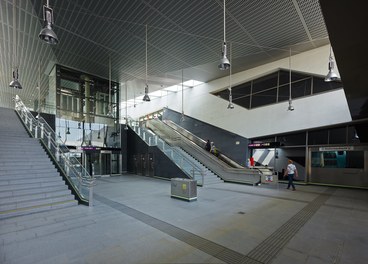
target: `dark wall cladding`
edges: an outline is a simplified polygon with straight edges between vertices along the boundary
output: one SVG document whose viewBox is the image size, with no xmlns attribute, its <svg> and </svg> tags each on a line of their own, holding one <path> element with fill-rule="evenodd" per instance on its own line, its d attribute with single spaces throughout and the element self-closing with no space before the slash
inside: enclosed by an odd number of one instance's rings
<svg viewBox="0 0 368 264">
<path fill-rule="evenodd" d="M 225 130 L 209 124 L 187 116 L 185 116 L 185 121 L 183 122 L 180 121 L 181 113 L 165 108 L 163 115 L 163 120 L 167 119 L 172 121 L 178 125 L 182 127 L 203 140 L 208 140 L 213 141 L 216 147 L 224 154 L 238 163 L 244 166 L 248 156 L 248 145 L 249 141 L 248 139 L 235 134 Z M 224 111 L 228 111 L 225 108 Z"/>
<path fill-rule="evenodd" d="M 278 136 L 277 139 L 280 142 L 281 146 L 302 146 L 306 144 L 306 135 L 304 131 L 303 133 L 299 133 L 286 135 L 282 136 Z"/>
<path fill-rule="evenodd" d="M 319 145 L 328 144 L 328 130 L 318 130 L 316 131 L 310 131 L 308 134 L 308 145 Z"/>
<path fill-rule="evenodd" d="M 145 155 L 152 154 L 153 156 L 154 171 L 154 175 L 157 176 L 170 179 L 175 177 L 182 178 L 188 178 L 171 160 L 156 147 L 150 147 L 133 131 L 129 129 L 126 137 L 127 141 L 127 171 L 135 174 L 135 169 L 134 158 L 135 156 L 140 157 L 141 155 Z"/>
<path fill-rule="evenodd" d="M 286 101 L 290 98 L 290 72 L 285 70 L 280 70 L 278 71 L 261 77 L 248 82 L 237 85 L 232 88 L 233 103 L 239 106 L 249 109 Z M 291 98 L 298 98 L 342 88 L 342 83 L 339 81 L 325 82 L 323 77 L 317 76 L 313 76 L 307 73 L 293 72 L 292 70 L 291 75 Z M 213 94 L 225 100 L 229 100 L 229 91 L 227 88 Z"/>
</svg>

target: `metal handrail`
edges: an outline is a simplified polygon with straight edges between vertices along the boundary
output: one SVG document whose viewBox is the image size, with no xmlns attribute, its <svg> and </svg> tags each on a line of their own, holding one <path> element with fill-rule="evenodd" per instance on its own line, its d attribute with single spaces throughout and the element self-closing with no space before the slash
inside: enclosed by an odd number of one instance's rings
<svg viewBox="0 0 368 264">
<path fill-rule="evenodd" d="M 164 139 L 161 138 L 150 130 L 147 129 L 141 126 L 136 126 L 134 120 L 129 120 L 129 125 L 136 134 L 144 141 L 150 146 L 156 146 L 168 157 L 185 173 L 191 178 L 197 180 L 197 185 L 203 185 L 204 177 L 206 173 L 205 171 L 201 169 L 198 165 L 194 163 L 177 150 L 166 143 Z M 190 170 L 188 172 L 185 168 L 184 165 L 190 166 Z M 178 159 L 178 163 L 175 159 L 176 156 Z M 198 175 L 200 176 L 200 180 L 198 180 Z"/>
<path fill-rule="evenodd" d="M 63 148 L 63 143 L 46 121 L 40 116 L 36 119 L 24 104 L 18 95 L 16 95 L 15 102 L 15 109 L 25 126 L 33 137 L 39 139 L 47 149 L 54 160 L 63 171 L 68 181 L 82 201 L 87 202 L 91 207 L 93 204 L 93 187 L 95 184 L 95 180 L 82 165 L 79 160 L 72 156 L 68 149 Z"/>
<path fill-rule="evenodd" d="M 187 138 L 191 141 L 195 143 L 199 146 L 203 148 L 205 147 L 206 141 L 200 138 L 189 131 L 181 127 L 172 121 L 170 120 L 163 120 L 162 122 L 169 126 L 176 131 L 181 135 Z M 219 151 L 218 158 L 223 161 L 227 164 L 234 168 L 238 168 L 243 169 L 244 167 L 222 153 L 221 150 L 217 149 Z"/>
<path fill-rule="evenodd" d="M 152 124 L 152 128 L 157 128 L 158 131 L 163 131 L 162 135 L 167 138 L 167 140 L 170 144 L 178 146 L 187 151 L 191 151 L 190 153 L 197 159 L 203 163 L 205 163 L 208 168 L 215 173 L 221 178 L 226 181 L 232 181 L 245 183 L 255 185 L 260 179 L 261 171 L 244 168 L 237 168 L 231 167 L 226 163 L 224 161 L 217 158 L 213 155 L 209 155 L 207 151 L 193 142 L 189 139 L 182 135 L 180 133 L 161 121 L 157 120 L 150 120 L 150 127 Z"/>
</svg>

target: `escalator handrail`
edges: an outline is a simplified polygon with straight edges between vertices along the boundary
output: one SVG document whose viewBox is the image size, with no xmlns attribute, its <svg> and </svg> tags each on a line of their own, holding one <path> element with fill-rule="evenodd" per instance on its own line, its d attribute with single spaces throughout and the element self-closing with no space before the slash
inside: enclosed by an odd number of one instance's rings
<svg viewBox="0 0 368 264">
<path fill-rule="evenodd" d="M 172 128 L 180 134 L 185 137 L 188 138 L 187 136 L 180 132 L 182 131 L 186 131 L 184 132 L 188 134 L 196 140 L 191 140 L 189 137 L 189 140 L 193 141 L 193 142 L 203 148 L 205 147 L 206 141 L 200 138 L 189 131 L 181 127 L 172 121 L 170 120 L 163 120 L 163 122 Z M 238 168 L 243 169 L 245 168 L 239 164 L 225 155 L 219 151 L 219 158 L 229 165 L 234 168 Z"/>
</svg>

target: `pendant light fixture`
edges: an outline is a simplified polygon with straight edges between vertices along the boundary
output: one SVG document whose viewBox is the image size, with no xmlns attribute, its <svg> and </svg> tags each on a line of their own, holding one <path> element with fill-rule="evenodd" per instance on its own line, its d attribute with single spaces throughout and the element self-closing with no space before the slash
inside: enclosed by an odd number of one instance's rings
<svg viewBox="0 0 368 264">
<path fill-rule="evenodd" d="M 66 133 L 68 135 L 72 134 L 70 132 L 69 121 L 65 121 L 66 123 L 67 130 Z"/>
<path fill-rule="evenodd" d="M 145 54 L 146 58 L 145 69 L 145 82 L 146 80 L 145 87 L 145 94 L 143 98 L 143 101 L 149 102 L 150 101 L 150 97 L 148 96 L 148 92 L 149 90 L 147 78 L 148 66 L 147 67 L 148 63 L 148 50 L 147 43 L 148 45 L 147 38 L 147 25 L 146 23 L 145 30 Z"/>
<path fill-rule="evenodd" d="M 292 94 L 291 96 L 292 90 L 292 86 L 291 69 L 291 49 L 290 47 L 289 56 L 289 105 L 287 110 L 289 111 L 293 111 L 294 109 L 294 107 L 292 105 Z"/>
<path fill-rule="evenodd" d="M 126 102 L 125 107 L 125 125 L 124 130 L 128 130 L 128 82 L 126 82 L 125 97 Z"/>
<path fill-rule="evenodd" d="M 325 78 L 325 82 L 329 82 L 337 80 L 338 78 L 337 74 L 334 71 L 335 63 L 334 59 L 332 55 L 332 46 L 330 46 L 330 51 L 328 67 L 329 72 L 328 73 Z"/>
<path fill-rule="evenodd" d="M 183 82 L 184 84 L 184 73 L 183 75 L 184 70 L 182 68 L 182 90 L 181 88 L 182 96 L 182 111 L 180 121 L 183 122 L 185 121 L 184 108 L 184 92 L 183 94 L 184 87 Z"/>
<path fill-rule="evenodd" d="M 39 57 L 38 70 L 38 87 L 37 85 L 36 90 L 38 90 L 38 110 L 37 108 L 38 113 L 36 117 L 37 121 L 40 117 L 40 116 L 41 108 L 40 110 L 41 104 L 41 93 L 40 89 L 41 90 L 40 84 L 41 80 L 40 82 L 41 76 L 41 61 Z"/>
<path fill-rule="evenodd" d="M 99 127 L 97 139 L 101 139 L 100 134 L 101 128 L 99 123 Z"/>
<path fill-rule="evenodd" d="M 232 102 L 232 78 L 231 80 L 232 76 L 232 71 L 230 66 L 229 75 L 229 103 L 227 107 L 227 109 L 234 109 L 234 106 Z M 230 50 L 230 61 L 232 60 L 231 43 L 229 44 Z"/>
<path fill-rule="evenodd" d="M 53 9 L 49 7 L 49 0 L 48 0 L 46 5 L 47 6 L 43 5 L 43 12 L 44 28 L 40 31 L 39 36 L 40 39 L 48 44 L 54 45 L 58 43 L 59 41 L 55 33 L 52 28 L 52 26 L 54 23 Z"/>
<path fill-rule="evenodd" d="M 111 100 L 112 102 L 111 89 L 111 80 L 112 76 L 111 63 L 111 56 L 109 56 L 109 86 L 108 90 L 109 94 L 108 103 L 108 111 L 107 116 L 109 117 L 113 117 L 112 108 L 112 104 Z"/>
<path fill-rule="evenodd" d="M 12 75 L 13 76 L 13 80 L 11 81 L 9 85 L 11 88 L 22 89 L 22 86 L 18 80 L 19 76 L 18 72 L 17 59 L 17 37 L 16 39 L 17 34 L 16 29 L 17 29 L 16 20 L 16 0 L 13 0 L 13 63 L 14 63 Z"/>
<path fill-rule="evenodd" d="M 224 36 L 222 50 L 222 57 L 218 66 L 220 70 L 226 70 L 230 68 L 230 62 L 227 57 L 226 39 L 226 15 L 225 0 L 224 1 L 224 15 L 223 19 L 224 29 Z"/>
</svg>

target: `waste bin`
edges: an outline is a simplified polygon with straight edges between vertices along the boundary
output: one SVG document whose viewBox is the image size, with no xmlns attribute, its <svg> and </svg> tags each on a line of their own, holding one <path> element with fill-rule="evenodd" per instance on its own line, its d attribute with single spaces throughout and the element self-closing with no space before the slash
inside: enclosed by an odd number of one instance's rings
<svg viewBox="0 0 368 264">
<path fill-rule="evenodd" d="M 197 200 L 197 182 L 196 180 L 181 178 L 172 178 L 171 181 L 171 197 L 176 198 L 183 199 L 188 201 L 192 201 Z"/>
</svg>

